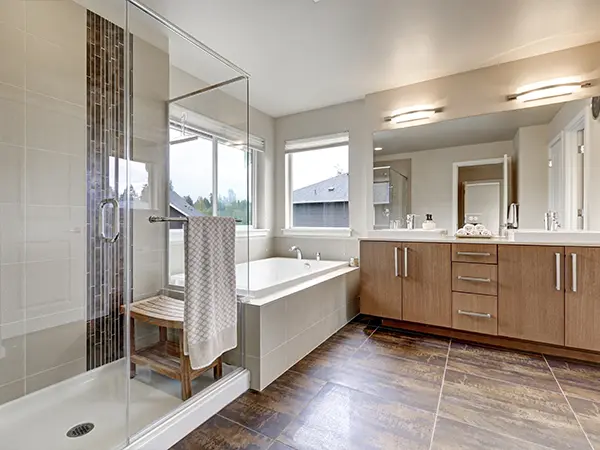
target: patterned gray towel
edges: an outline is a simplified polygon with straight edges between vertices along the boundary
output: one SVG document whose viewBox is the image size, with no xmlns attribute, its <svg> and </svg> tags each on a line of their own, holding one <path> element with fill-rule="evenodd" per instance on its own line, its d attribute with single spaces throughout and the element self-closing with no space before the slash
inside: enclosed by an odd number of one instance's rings
<svg viewBox="0 0 600 450">
<path fill-rule="evenodd" d="M 185 230 L 185 270 L 184 325 L 185 336 L 184 345 L 185 353 L 189 355 L 192 368 L 199 369 L 209 365 L 225 352 L 237 346 L 237 310 L 235 248 L 235 222 L 234 218 L 214 217 L 189 217 Z"/>
</svg>

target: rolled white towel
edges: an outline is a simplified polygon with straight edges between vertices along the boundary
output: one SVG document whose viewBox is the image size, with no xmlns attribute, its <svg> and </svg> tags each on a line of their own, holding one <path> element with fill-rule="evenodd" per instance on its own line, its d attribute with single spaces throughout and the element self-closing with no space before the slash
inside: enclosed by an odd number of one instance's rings
<svg viewBox="0 0 600 450">
<path fill-rule="evenodd" d="M 473 232 L 475 230 L 475 226 L 472 224 L 465 224 L 463 228 L 465 231 L 469 232 Z"/>
<path fill-rule="evenodd" d="M 481 232 L 481 235 L 486 237 L 490 237 L 492 236 L 492 232 L 489 230 L 486 229 Z"/>
<path fill-rule="evenodd" d="M 481 232 L 487 229 L 486 228 L 485 226 L 481 224 L 477 224 L 476 226 L 475 224 L 475 230 L 479 232 Z"/>
<path fill-rule="evenodd" d="M 457 229 L 456 236 L 462 237 L 460 236 L 466 236 L 467 234 L 467 232 L 462 228 L 458 230 Z"/>
</svg>

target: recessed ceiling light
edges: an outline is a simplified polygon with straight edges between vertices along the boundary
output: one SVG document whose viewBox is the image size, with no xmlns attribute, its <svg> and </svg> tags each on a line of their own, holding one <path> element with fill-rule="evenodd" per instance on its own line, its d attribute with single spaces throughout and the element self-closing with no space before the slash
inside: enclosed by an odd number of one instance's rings
<svg viewBox="0 0 600 450">
<path fill-rule="evenodd" d="M 375 147 L 374 150 L 376 151 L 380 151 L 384 149 L 381 147 Z"/>
</svg>

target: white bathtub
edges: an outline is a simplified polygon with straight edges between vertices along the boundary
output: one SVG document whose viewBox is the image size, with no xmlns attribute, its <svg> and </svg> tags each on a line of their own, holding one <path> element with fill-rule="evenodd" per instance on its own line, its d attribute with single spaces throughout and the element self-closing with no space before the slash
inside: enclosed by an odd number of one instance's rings
<svg viewBox="0 0 600 450">
<path fill-rule="evenodd" d="M 239 264 L 236 267 L 237 288 L 238 294 L 254 298 L 262 297 L 310 279 L 348 266 L 348 262 L 338 261 L 332 261 L 300 260 L 292 258 L 284 258 L 276 257 Z"/>
<path fill-rule="evenodd" d="M 340 261 L 330 261 L 300 260 L 292 258 L 285 258 L 275 257 L 236 265 L 237 295 L 256 298 L 265 296 L 315 277 L 348 266 L 348 263 Z M 185 286 L 185 277 L 183 273 L 171 275 L 170 284 L 176 286 Z"/>
</svg>

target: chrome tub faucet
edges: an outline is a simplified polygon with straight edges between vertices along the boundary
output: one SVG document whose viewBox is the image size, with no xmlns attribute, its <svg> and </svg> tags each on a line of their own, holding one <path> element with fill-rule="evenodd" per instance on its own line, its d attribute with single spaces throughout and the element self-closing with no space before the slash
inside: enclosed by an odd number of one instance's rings
<svg viewBox="0 0 600 450">
<path fill-rule="evenodd" d="M 298 260 L 302 260 L 303 258 L 302 252 L 300 248 L 296 246 L 292 246 L 289 250 L 291 252 L 296 252 L 296 257 Z"/>
</svg>

